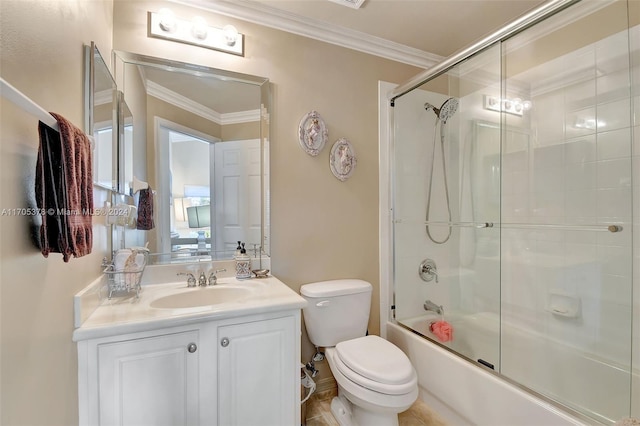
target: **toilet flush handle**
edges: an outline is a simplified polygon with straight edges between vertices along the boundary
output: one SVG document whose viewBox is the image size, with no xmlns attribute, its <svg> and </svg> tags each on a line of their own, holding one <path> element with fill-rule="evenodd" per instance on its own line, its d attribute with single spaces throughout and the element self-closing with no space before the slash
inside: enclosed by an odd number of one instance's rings
<svg viewBox="0 0 640 426">
<path fill-rule="evenodd" d="M 322 308 L 326 307 L 330 304 L 330 300 L 324 300 L 317 303 L 316 302 L 316 307 Z"/>
</svg>

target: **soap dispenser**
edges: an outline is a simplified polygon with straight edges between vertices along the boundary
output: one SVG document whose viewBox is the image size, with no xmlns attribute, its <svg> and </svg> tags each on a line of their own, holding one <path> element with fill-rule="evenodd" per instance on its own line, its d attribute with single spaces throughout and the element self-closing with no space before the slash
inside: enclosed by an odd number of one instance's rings
<svg viewBox="0 0 640 426">
<path fill-rule="evenodd" d="M 251 277 L 251 268 L 250 257 L 246 254 L 246 250 L 244 247 L 245 243 L 241 243 L 241 247 L 240 254 L 235 257 L 236 273 L 236 279 L 246 279 Z"/>
</svg>

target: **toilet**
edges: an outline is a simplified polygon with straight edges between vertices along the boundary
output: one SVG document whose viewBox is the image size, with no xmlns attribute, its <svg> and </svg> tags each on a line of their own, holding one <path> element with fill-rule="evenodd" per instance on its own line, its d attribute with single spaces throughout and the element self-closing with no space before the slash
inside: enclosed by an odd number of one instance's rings
<svg viewBox="0 0 640 426">
<path fill-rule="evenodd" d="M 398 426 L 398 413 L 408 409 L 418 397 L 417 374 L 406 355 L 397 347 L 381 337 L 367 334 L 372 288 L 370 282 L 354 279 L 345 279 L 305 284 L 299 290 L 308 303 L 302 311 L 309 340 L 317 347 L 323 347 L 331 370 L 338 385 L 338 396 L 332 400 L 331 407 L 332 413 L 341 426 Z"/>
</svg>

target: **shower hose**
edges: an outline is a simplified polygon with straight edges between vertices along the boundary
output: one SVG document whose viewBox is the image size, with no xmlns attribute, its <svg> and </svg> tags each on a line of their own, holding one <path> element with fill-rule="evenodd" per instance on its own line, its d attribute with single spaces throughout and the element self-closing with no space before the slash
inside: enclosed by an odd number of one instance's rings
<svg viewBox="0 0 640 426">
<path fill-rule="evenodd" d="M 426 232 L 429 239 L 436 244 L 442 244 L 448 241 L 452 233 L 451 222 L 452 218 L 450 206 L 449 194 L 445 156 L 444 143 L 444 125 L 438 117 L 434 126 L 433 145 L 429 183 L 427 198 L 426 213 Z M 430 208 L 432 195 L 433 179 L 435 157 L 436 139 L 438 124 L 440 124 L 440 142 L 443 174 L 444 180 L 444 185 L 448 215 L 448 232 L 444 240 L 437 240 L 431 235 L 429 222 L 430 218 Z"/>
</svg>

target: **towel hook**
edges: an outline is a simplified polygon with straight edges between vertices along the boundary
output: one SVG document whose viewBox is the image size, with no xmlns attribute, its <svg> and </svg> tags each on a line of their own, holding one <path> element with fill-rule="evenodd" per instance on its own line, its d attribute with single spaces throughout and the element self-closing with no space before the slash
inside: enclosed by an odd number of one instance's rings
<svg viewBox="0 0 640 426">
<path fill-rule="evenodd" d="M 142 181 L 135 176 L 133 178 L 132 188 L 134 194 L 138 192 L 143 189 L 147 189 L 150 187 L 149 186 L 148 182 Z"/>
</svg>

